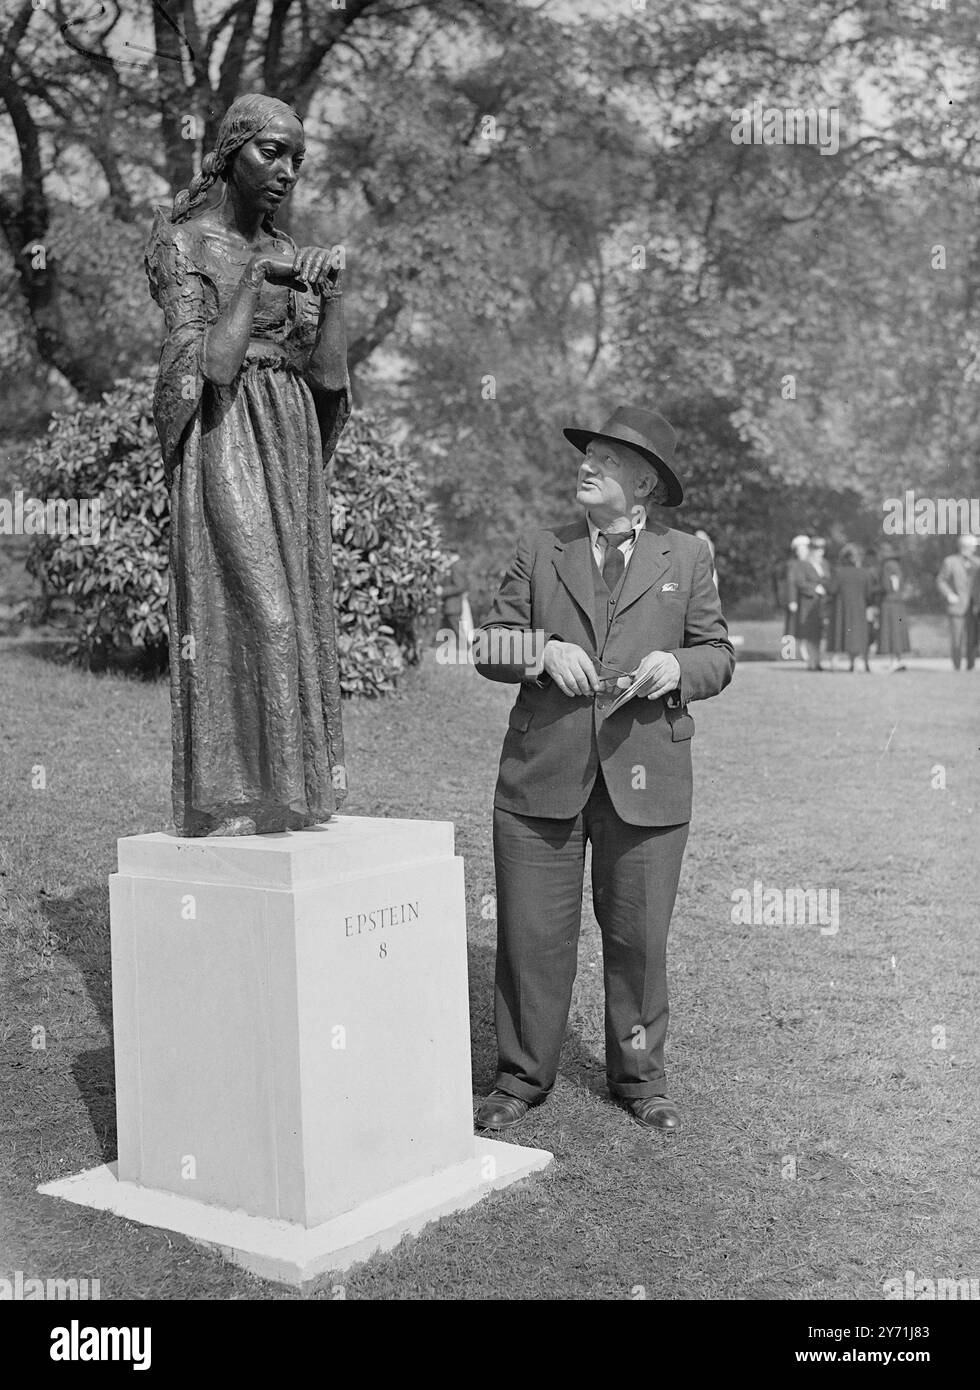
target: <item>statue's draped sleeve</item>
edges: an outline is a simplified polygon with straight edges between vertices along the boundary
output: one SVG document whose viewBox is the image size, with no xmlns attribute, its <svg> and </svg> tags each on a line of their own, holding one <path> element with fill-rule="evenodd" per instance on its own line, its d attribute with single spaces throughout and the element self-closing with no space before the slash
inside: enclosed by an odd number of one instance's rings
<svg viewBox="0 0 980 1390">
<path fill-rule="evenodd" d="M 216 287 L 210 277 L 189 254 L 183 227 L 175 225 L 157 208 L 145 255 L 145 263 L 152 296 L 164 313 L 166 336 L 162 347 L 154 398 L 154 417 L 161 445 L 168 486 L 180 462 L 182 439 L 199 406 L 203 389 L 202 349 L 205 330 L 218 314 Z"/>
</svg>

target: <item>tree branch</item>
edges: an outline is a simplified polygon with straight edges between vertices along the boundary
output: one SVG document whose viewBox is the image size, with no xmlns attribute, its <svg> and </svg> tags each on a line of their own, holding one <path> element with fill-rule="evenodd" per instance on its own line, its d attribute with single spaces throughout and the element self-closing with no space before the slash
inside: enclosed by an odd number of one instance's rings
<svg viewBox="0 0 980 1390">
<path fill-rule="evenodd" d="M 157 57 L 157 110 L 160 118 L 162 142 L 167 164 L 166 176 L 173 192 L 187 186 L 194 174 L 193 142 L 182 137 L 182 122 L 184 117 L 193 113 L 193 94 L 187 87 L 183 73 L 183 43 L 174 20 L 163 13 L 157 3 L 153 4 L 154 41 Z M 183 10 L 182 0 L 178 0 L 177 12 L 182 18 Z"/>
<path fill-rule="evenodd" d="M 280 63 L 282 51 L 284 27 L 293 0 L 275 0 L 270 14 L 267 30 L 263 63 L 263 75 L 266 92 L 275 94 L 279 92 L 280 78 Z"/>
<path fill-rule="evenodd" d="M 248 41 L 251 34 L 258 0 L 244 0 L 235 15 L 231 36 L 221 65 L 216 96 L 221 108 L 221 115 L 209 113 L 208 129 L 206 133 L 206 143 L 210 146 L 213 142 L 221 117 L 239 94 Z"/>
<path fill-rule="evenodd" d="M 349 0 L 343 10 L 332 11 L 321 35 L 291 67 L 285 68 L 280 72 L 280 79 L 284 89 L 289 95 L 282 98 L 294 104 L 298 95 L 316 75 L 324 59 L 346 30 L 376 4 L 379 0 Z"/>
</svg>

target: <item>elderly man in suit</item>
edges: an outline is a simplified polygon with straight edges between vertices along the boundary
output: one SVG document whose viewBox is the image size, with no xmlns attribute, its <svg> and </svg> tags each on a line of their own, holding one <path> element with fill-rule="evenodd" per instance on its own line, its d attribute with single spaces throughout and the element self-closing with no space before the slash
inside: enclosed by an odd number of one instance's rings
<svg viewBox="0 0 980 1390">
<path fill-rule="evenodd" d="M 490 1131 L 508 1130 L 548 1096 L 556 1077 L 577 962 L 586 841 L 591 842 L 593 899 L 603 943 L 607 1085 L 643 1126 L 663 1131 L 677 1130 L 680 1115 L 666 1092 L 663 1052 L 668 1016 L 665 945 L 692 813 L 691 702 L 718 694 L 731 680 L 735 659 L 713 579 L 709 545 L 656 519 L 654 513 L 682 502 L 683 487 L 672 466 L 676 434 L 656 412 L 623 406 L 599 430 L 565 429 L 566 438 L 585 456 L 578 467 L 576 499 L 585 514 L 569 525 L 542 529 L 523 538 L 477 638 L 477 670 L 489 679 L 521 683 L 502 750 L 494 803 L 494 843 L 498 927 L 495 1002 L 498 1060 L 495 1088 L 478 1109 L 477 1125 Z M 614 699 L 635 681 L 644 681 L 634 697 L 612 712 Z"/>
</svg>

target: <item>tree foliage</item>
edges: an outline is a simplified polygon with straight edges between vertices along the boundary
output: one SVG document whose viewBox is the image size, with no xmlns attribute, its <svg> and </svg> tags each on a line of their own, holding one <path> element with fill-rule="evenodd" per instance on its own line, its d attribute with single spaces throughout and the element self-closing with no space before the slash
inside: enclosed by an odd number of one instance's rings
<svg viewBox="0 0 980 1390">
<path fill-rule="evenodd" d="M 153 205 L 187 183 L 230 100 L 244 89 L 268 90 L 303 112 L 311 151 L 289 215 L 297 240 L 345 244 L 352 365 L 358 398 L 397 419 L 437 498 L 444 523 L 482 589 L 504 564 L 516 530 L 568 510 L 574 456 L 560 435 L 564 423 L 598 423 L 613 405 L 628 400 L 677 410 L 692 502 L 685 515 L 731 531 L 733 546 L 777 552 L 818 514 L 850 516 L 857 531 L 880 522 L 882 500 L 908 487 L 963 496 L 980 492 L 979 339 L 973 318 L 980 238 L 973 212 L 978 140 L 971 118 L 980 84 L 972 7 L 907 0 L 790 0 L 741 8 L 713 0 L 674 6 L 528 0 L 348 0 L 344 7 L 284 0 L 143 0 L 77 13 L 62 0 L 11 0 L 0 34 L 0 124 L 16 174 L 0 199 L 11 324 L 0 336 L 0 373 L 43 372 L 92 400 L 124 369 L 151 362 L 153 318 L 142 316 L 138 247 Z M 732 142 L 732 112 L 763 106 L 837 111 L 841 147 Z M 736 528 L 717 489 L 721 446 L 745 482 Z M 738 561 L 729 592 L 754 582 L 755 567 Z M 49 254 L 39 270 L 24 249 L 41 243 Z"/>
<path fill-rule="evenodd" d="M 81 534 L 46 534 L 39 538 L 29 563 L 48 597 L 68 596 L 74 612 L 76 654 L 96 670 L 115 663 L 157 672 L 166 669 L 169 509 L 158 440 L 152 421 L 152 376 L 120 380 L 98 403 L 53 416 L 48 433 L 29 447 L 22 462 L 32 496 L 98 500 L 100 527 L 96 544 Z M 348 423 L 332 462 L 331 521 L 341 686 L 344 693 L 374 695 L 392 690 L 406 663 L 418 660 L 417 631 L 436 607 L 436 588 L 447 564 L 431 504 L 425 503 L 419 467 L 404 451 L 395 447 L 379 421 L 361 412 Z"/>
</svg>

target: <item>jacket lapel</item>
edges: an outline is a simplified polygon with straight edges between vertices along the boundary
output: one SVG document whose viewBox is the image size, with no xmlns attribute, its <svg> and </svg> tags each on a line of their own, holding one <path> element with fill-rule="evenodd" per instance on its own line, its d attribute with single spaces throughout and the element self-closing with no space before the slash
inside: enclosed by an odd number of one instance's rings
<svg viewBox="0 0 980 1390">
<path fill-rule="evenodd" d="M 588 527 L 583 521 L 581 532 L 568 541 L 556 541 L 555 567 L 559 578 L 581 611 L 591 630 L 593 647 L 596 641 L 596 634 L 593 611 L 595 590 L 592 550 Z"/>
<path fill-rule="evenodd" d="M 619 615 L 647 592 L 670 567 L 670 546 L 666 535 L 647 527 L 639 535 L 625 575 L 616 610 Z"/>
</svg>

